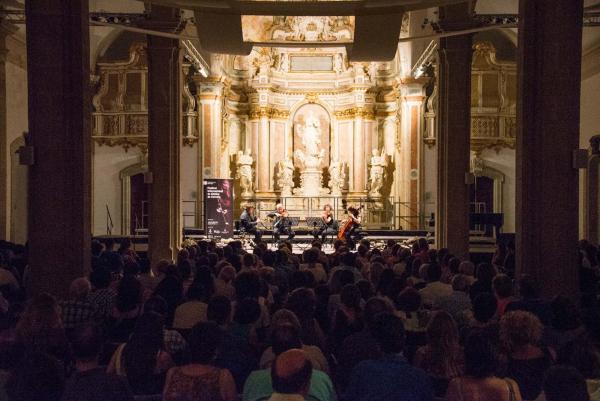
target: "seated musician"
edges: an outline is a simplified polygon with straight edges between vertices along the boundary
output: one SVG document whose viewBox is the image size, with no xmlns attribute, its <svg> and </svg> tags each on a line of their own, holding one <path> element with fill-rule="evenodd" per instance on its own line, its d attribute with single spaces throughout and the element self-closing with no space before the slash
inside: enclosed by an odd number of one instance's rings
<svg viewBox="0 0 600 401">
<path fill-rule="evenodd" d="M 255 214 L 255 209 L 253 205 L 248 204 L 245 208 L 240 217 L 240 226 L 242 230 L 249 234 L 254 234 L 255 242 L 260 242 L 262 235 L 262 233 L 257 227 L 259 220 Z"/>
<path fill-rule="evenodd" d="M 357 208 L 351 206 L 347 208 L 348 212 L 348 219 L 342 228 L 342 231 L 337 235 L 347 242 L 347 246 L 351 249 L 355 249 L 355 241 L 361 237 L 361 222 L 360 211 L 363 207 Z"/>
<path fill-rule="evenodd" d="M 285 209 L 282 204 L 277 204 L 275 212 L 269 215 L 275 217 L 273 228 L 273 236 L 276 241 L 279 241 L 281 234 L 288 235 L 288 240 L 294 239 L 295 233 L 291 228 L 292 223 L 289 217 L 289 213 Z"/>
<path fill-rule="evenodd" d="M 337 220 L 334 218 L 332 210 L 331 205 L 327 204 L 324 207 L 323 212 L 321 218 L 321 227 L 317 230 L 313 231 L 313 235 L 317 240 L 320 235 L 323 243 L 325 242 L 327 235 L 337 235 L 339 229 Z"/>
</svg>

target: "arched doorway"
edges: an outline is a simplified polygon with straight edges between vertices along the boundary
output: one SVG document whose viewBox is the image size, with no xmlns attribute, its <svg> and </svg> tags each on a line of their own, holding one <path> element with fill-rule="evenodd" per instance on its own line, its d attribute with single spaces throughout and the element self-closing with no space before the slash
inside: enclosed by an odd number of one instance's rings
<svg viewBox="0 0 600 401">
<path fill-rule="evenodd" d="M 120 175 L 122 186 L 122 235 L 133 235 L 140 231 L 148 228 L 149 205 L 149 195 L 148 186 L 144 181 L 144 175 L 147 171 L 147 166 L 138 163 L 122 170 Z"/>
</svg>

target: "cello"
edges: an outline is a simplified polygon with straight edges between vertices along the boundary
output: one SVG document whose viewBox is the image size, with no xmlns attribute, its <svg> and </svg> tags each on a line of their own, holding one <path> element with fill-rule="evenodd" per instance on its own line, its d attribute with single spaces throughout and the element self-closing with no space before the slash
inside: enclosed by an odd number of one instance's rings
<svg viewBox="0 0 600 401">
<path fill-rule="evenodd" d="M 362 205 L 358 208 L 348 207 L 349 217 L 342 226 L 338 233 L 337 238 L 341 240 L 345 239 L 346 237 L 355 227 L 361 225 L 357 220 L 361 210 L 365 207 Z"/>
</svg>

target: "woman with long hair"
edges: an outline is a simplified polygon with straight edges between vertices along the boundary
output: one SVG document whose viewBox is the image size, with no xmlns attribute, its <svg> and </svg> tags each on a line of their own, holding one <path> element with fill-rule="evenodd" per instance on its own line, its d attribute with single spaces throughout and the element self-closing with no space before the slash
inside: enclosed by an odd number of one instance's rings
<svg viewBox="0 0 600 401">
<path fill-rule="evenodd" d="M 499 364 L 497 351 L 488 335 L 483 331 L 478 330 L 471 333 L 466 341 L 464 350 L 465 358 L 465 376 L 453 379 L 450 383 L 446 395 L 446 401 L 522 401 L 518 384 L 511 379 L 504 379 L 497 376 Z"/>
<path fill-rule="evenodd" d="M 163 401 L 179 401 L 183 400 L 206 401 L 233 401 L 237 399 L 236 385 L 230 372 L 226 369 L 222 369 L 216 366 L 215 362 L 218 352 L 223 340 L 223 334 L 215 322 L 205 322 L 194 326 L 189 337 L 190 363 L 184 366 L 171 368 L 168 372 L 163 394 Z"/>
<path fill-rule="evenodd" d="M 165 351 L 164 342 L 164 318 L 159 314 L 152 312 L 144 313 L 138 320 L 133 333 L 128 342 L 118 347 L 112 357 L 107 371 L 126 377 L 134 393 L 144 395 L 161 393 L 167 370 L 174 365 L 171 355 Z"/>
<path fill-rule="evenodd" d="M 422 369 L 432 378 L 437 396 L 443 397 L 446 392 L 447 386 L 451 379 L 461 376 L 464 372 L 464 356 L 463 351 L 459 344 L 459 335 L 457 327 L 452 317 L 447 312 L 441 311 L 437 311 L 432 317 L 427 327 L 427 345 L 419 348 L 416 353 L 414 361 L 414 365 Z"/>
</svg>

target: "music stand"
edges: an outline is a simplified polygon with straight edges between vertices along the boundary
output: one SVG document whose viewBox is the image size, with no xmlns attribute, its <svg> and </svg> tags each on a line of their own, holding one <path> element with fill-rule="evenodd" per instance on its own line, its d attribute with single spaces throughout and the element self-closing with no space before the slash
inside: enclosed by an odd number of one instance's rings
<svg viewBox="0 0 600 401">
<path fill-rule="evenodd" d="M 323 222 L 322 218 L 320 217 L 306 217 L 306 223 L 309 228 L 319 228 L 322 226 Z"/>
</svg>

